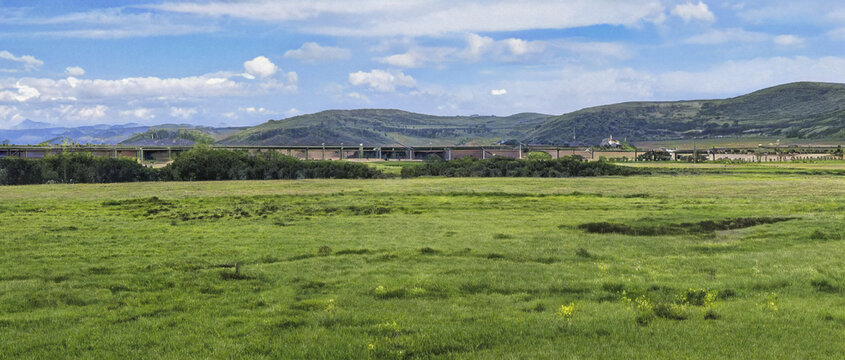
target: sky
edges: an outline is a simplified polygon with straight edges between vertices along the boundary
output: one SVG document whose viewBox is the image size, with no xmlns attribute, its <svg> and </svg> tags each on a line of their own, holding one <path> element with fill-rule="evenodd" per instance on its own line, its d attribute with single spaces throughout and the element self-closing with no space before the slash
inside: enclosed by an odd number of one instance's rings
<svg viewBox="0 0 845 360">
<path fill-rule="evenodd" d="M 9 128 L 26 119 L 64 126 L 135 123 L 146 124 L 183 123 L 214 126 L 241 126 L 331 109 L 392 108 L 437 115 L 507 115 L 523 112 L 561 114 L 587 107 L 626 101 L 725 98 L 792 81 L 845 82 L 845 3 L 837 1 L 539 0 L 376 0 L 124 1 L 89 0 L 17 1 L 0 0 L 0 128 Z"/>
</svg>

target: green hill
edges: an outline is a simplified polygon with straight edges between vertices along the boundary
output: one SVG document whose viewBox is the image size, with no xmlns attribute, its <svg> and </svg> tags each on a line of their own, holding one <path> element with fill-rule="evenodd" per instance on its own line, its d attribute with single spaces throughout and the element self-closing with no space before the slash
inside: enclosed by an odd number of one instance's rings
<svg viewBox="0 0 845 360">
<path fill-rule="evenodd" d="M 191 146 L 198 143 L 205 144 L 209 144 L 213 143 L 217 140 L 223 138 L 243 129 L 244 128 L 219 128 L 197 127 L 191 127 L 187 125 L 161 125 L 163 126 L 148 129 L 146 132 L 136 134 L 120 143 L 124 145 L 149 146 Z"/>
<path fill-rule="evenodd" d="M 337 144 L 341 143 L 352 144 L 407 145 L 411 146 L 442 145 L 495 142 L 501 139 L 518 139 L 529 129 L 538 126 L 552 116 L 525 112 L 505 117 L 489 116 L 435 116 L 390 109 L 362 109 L 360 110 L 331 110 L 279 120 L 273 120 L 237 133 L 217 143 L 220 144 L 293 145 Z"/>
<path fill-rule="evenodd" d="M 711 138 L 723 136 L 766 136 L 790 138 L 845 138 L 845 84 L 817 83 L 804 82 L 787 84 L 765 89 L 731 99 L 666 102 L 633 102 L 594 107 L 554 117 L 539 127 L 527 133 L 523 140 L 530 143 L 563 144 L 572 142 L 574 132 L 576 142 L 593 144 L 610 135 L 635 141 L 686 138 Z"/>
<path fill-rule="evenodd" d="M 593 107 L 558 116 L 524 113 L 504 117 L 490 116 L 436 116 L 386 109 L 334 110 L 271 121 L 236 133 L 217 142 L 221 144 L 267 145 L 307 145 L 330 144 L 407 145 L 412 146 L 468 144 L 491 144 L 503 139 L 519 140 L 532 144 L 575 145 L 595 145 L 608 136 L 635 141 L 749 136 L 815 139 L 824 138 L 845 138 L 845 84 L 800 82 L 782 85 L 727 99 L 666 102 L 633 102 Z"/>
</svg>

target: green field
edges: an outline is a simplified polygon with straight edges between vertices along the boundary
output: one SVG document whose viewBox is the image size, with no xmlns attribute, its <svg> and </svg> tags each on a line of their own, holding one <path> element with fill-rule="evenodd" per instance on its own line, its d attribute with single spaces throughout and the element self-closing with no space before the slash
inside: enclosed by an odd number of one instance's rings
<svg viewBox="0 0 845 360">
<path fill-rule="evenodd" d="M 301 358 L 512 358 L 675 358 L 841 358 L 845 350 L 845 177 L 829 175 L 738 173 L 697 175 L 550 179 L 518 178 L 474 179 L 455 178 L 147 183 L 0 187 L 0 358 Z M 578 225 L 604 222 L 596 226 L 643 229 L 660 234 L 589 233 Z"/>
</svg>

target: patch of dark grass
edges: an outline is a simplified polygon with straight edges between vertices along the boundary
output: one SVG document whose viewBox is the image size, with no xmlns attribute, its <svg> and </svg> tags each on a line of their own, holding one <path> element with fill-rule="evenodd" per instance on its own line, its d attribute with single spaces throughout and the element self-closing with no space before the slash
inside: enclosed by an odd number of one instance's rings
<svg viewBox="0 0 845 360">
<path fill-rule="evenodd" d="M 327 256 L 332 254 L 332 250 L 329 246 L 323 245 L 318 248 L 317 254 L 320 256 Z"/>
<path fill-rule="evenodd" d="M 632 225 L 619 223 L 601 222 L 594 222 L 578 225 L 578 228 L 588 233 L 606 234 L 611 233 L 636 236 L 651 236 L 672 235 L 695 234 L 711 234 L 717 231 L 732 230 L 746 228 L 759 225 L 776 223 L 796 219 L 792 217 L 750 217 L 748 218 L 735 218 L 716 221 L 712 220 L 708 220 L 692 223 L 660 224 L 655 225 L 651 224 L 636 224 Z"/>
<path fill-rule="evenodd" d="M 704 318 L 706 320 L 717 320 L 721 318 L 721 315 L 713 309 L 711 308 L 705 311 Z"/>
<path fill-rule="evenodd" d="M 112 272 L 109 268 L 101 266 L 94 266 L 88 268 L 88 272 L 91 274 L 100 275 L 110 274 Z"/>
<path fill-rule="evenodd" d="M 291 309 L 305 311 L 324 311 L 329 309 L 333 304 L 332 300 L 316 299 L 306 299 L 293 303 L 290 307 Z"/>
<path fill-rule="evenodd" d="M 298 318 L 282 317 L 283 318 L 274 319 L 270 320 L 267 324 L 267 326 L 273 329 L 293 329 L 301 327 L 306 325 L 307 323 L 306 321 Z"/>
<path fill-rule="evenodd" d="M 575 253 L 576 255 L 577 256 L 583 258 L 592 258 L 593 256 L 589 251 L 584 248 L 578 248 Z"/>
<path fill-rule="evenodd" d="M 689 317 L 686 312 L 682 306 L 677 305 L 669 303 L 661 303 L 663 302 L 655 304 L 654 308 L 654 312 L 655 316 L 662 318 L 673 320 L 685 320 Z"/>
<path fill-rule="evenodd" d="M 819 230 L 815 230 L 810 234 L 809 238 L 812 240 L 826 240 L 830 237 L 827 234 Z"/>
<path fill-rule="evenodd" d="M 819 277 L 811 279 L 810 283 L 816 290 L 820 292 L 831 293 L 835 293 L 839 292 L 839 288 L 830 280 L 826 278 Z"/>
<path fill-rule="evenodd" d="M 430 247 L 424 247 L 419 250 L 421 254 L 426 255 L 433 255 L 441 253 L 441 251 L 434 249 Z"/>
<path fill-rule="evenodd" d="M 486 255 L 486 258 L 489 259 L 494 260 L 505 259 L 505 256 L 501 254 L 497 253 L 490 253 Z"/>
<path fill-rule="evenodd" d="M 346 249 L 335 252 L 335 255 L 359 255 L 370 254 L 374 252 L 372 249 L 361 248 L 363 249 Z"/>
<path fill-rule="evenodd" d="M 513 237 L 513 236 L 508 234 L 496 233 L 498 234 L 494 234 L 493 237 L 495 239 L 500 239 L 498 240 L 505 239 L 512 239 Z"/>
<path fill-rule="evenodd" d="M 288 261 L 294 261 L 306 259 L 313 258 L 317 256 L 316 254 L 299 254 L 301 255 L 296 255 L 288 258 Z"/>
</svg>

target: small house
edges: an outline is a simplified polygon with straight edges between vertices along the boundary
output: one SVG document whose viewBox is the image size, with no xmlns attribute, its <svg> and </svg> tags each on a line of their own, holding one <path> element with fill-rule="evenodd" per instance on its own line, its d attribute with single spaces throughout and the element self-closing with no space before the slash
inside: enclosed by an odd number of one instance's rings
<svg viewBox="0 0 845 360">
<path fill-rule="evenodd" d="M 606 138 L 602 140 L 600 146 L 605 147 L 612 147 L 616 148 L 621 146 L 621 142 L 615 139 L 613 139 L 612 135 L 608 138 Z"/>
</svg>

